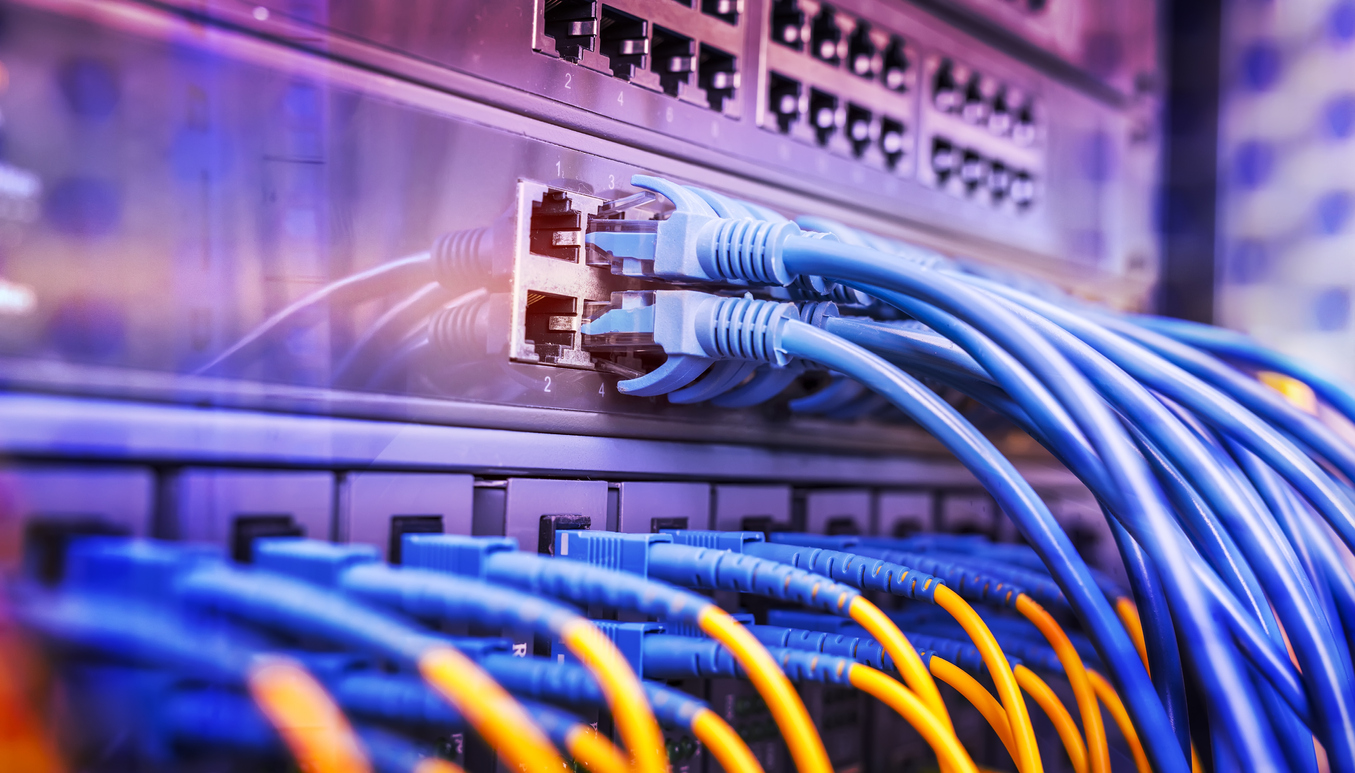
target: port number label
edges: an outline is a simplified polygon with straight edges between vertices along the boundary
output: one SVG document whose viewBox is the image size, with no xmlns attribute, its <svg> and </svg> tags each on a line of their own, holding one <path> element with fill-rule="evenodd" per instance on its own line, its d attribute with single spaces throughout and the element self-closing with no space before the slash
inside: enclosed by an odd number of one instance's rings
<svg viewBox="0 0 1355 773">
<path fill-rule="evenodd" d="M 610 174 L 608 177 L 608 190 L 615 190 L 616 186 L 615 174 Z"/>
<path fill-rule="evenodd" d="M 552 382 L 551 377 L 547 376 L 544 379 L 544 393 L 551 393 L 551 388 Z"/>
<path fill-rule="evenodd" d="M 598 395 L 605 396 L 605 382 L 599 385 Z"/>
<path fill-rule="evenodd" d="M 568 90 L 572 90 L 572 73 L 567 72 L 565 75 L 565 79 L 564 88 Z"/>
<path fill-rule="evenodd" d="M 624 92 L 618 92 L 617 101 L 620 106 L 624 106 Z"/>
</svg>

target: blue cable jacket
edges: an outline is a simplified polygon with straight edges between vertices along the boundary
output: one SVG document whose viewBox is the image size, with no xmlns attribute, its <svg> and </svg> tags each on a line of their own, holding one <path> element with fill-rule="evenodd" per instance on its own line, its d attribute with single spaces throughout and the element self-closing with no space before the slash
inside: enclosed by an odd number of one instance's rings
<svg viewBox="0 0 1355 773">
<path fill-rule="evenodd" d="M 1335 408 L 1349 420 L 1355 423 L 1355 395 L 1343 384 L 1310 368 L 1296 359 L 1261 346 L 1244 334 L 1223 328 L 1188 321 L 1148 316 L 1133 316 L 1132 320 L 1139 326 L 1205 351 L 1289 376 L 1305 383 L 1323 400 Z"/>
<path fill-rule="evenodd" d="M 565 706 L 603 710 L 607 708 L 605 697 L 592 674 L 584 667 L 568 663 L 559 663 L 543 658 L 493 654 L 478 660 L 481 667 L 511 693 L 534 700 Z M 704 702 L 662 684 L 645 680 L 643 686 L 659 724 L 666 727 L 690 730 L 695 714 L 708 707 Z"/>
<path fill-rule="evenodd" d="M 351 568 L 342 573 L 338 584 L 342 590 L 368 603 L 397 610 L 414 617 L 449 622 L 475 622 L 487 628 L 515 628 L 551 635 L 558 635 L 563 625 L 579 615 L 577 611 L 561 604 L 490 583 L 427 569 L 397 568 L 382 564 L 372 563 Z"/>
<path fill-rule="evenodd" d="M 1008 417 L 1065 463 L 1114 513 L 1122 512 L 1117 485 L 1110 480 L 1098 455 L 1061 404 L 1011 354 L 996 346 L 987 336 L 947 312 L 907 296 L 891 292 L 882 299 L 929 322 L 933 326 L 1004 377 L 1003 386 L 1015 399 L 988 382 L 988 371 L 966 361 L 954 362 L 952 370 L 935 374 Z M 1116 540 L 1137 592 L 1158 594 L 1137 600 L 1144 614 L 1150 617 L 1155 609 L 1161 616 L 1156 620 L 1144 619 L 1150 662 L 1154 664 L 1151 681 L 1182 749 L 1188 750 L 1185 689 L 1180 655 L 1165 595 L 1166 591 L 1143 550 L 1118 521 L 1112 521 L 1112 529 L 1124 533 Z M 1063 581 L 1047 563 L 1052 576 L 1063 586 Z M 1042 417 L 1043 427 L 1032 420 L 1031 414 Z M 1113 660 L 1111 678 L 1118 679 Z M 1128 552 L 1137 550 L 1139 561 Z M 1044 564 L 1048 554 L 1041 554 Z"/>
<path fill-rule="evenodd" d="M 723 677 L 747 678 L 739 662 L 715 640 L 658 634 L 645 637 L 644 648 L 645 677 L 652 679 L 718 678 Z M 855 660 L 823 654 L 818 652 L 769 647 L 769 651 L 792 682 L 812 682 L 845 685 L 850 685 L 849 672 Z"/>
<path fill-rule="evenodd" d="M 1271 602 L 1287 629 L 1311 696 L 1317 724 L 1313 729 L 1336 756 L 1348 758 L 1336 767 L 1355 769 L 1355 692 L 1349 656 L 1334 645 L 1334 631 L 1315 603 L 1314 592 L 1299 569 L 1297 557 L 1269 512 L 1253 507 L 1204 446 L 1168 414 L 1155 421 L 1135 411 L 1133 416 L 1148 433 L 1157 434 L 1157 446 L 1172 457 L 1191 476 L 1201 495 L 1214 504 L 1213 510 L 1226 524 L 1242 553 L 1268 589 Z M 1065 354 L 1075 355 L 1124 408 L 1126 400 L 1138 393 L 1140 406 L 1154 405 L 1163 414 L 1167 410 L 1149 396 L 1143 386 L 1089 352 L 1090 347 L 1050 321 L 1035 320 L 1041 331 L 1060 344 Z M 1096 340 L 1098 348 L 1114 349 L 1119 365 L 1133 359 L 1143 371 L 1153 355 L 1136 351 L 1134 346 L 1107 332 L 1089 333 L 1096 326 L 1079 321 L 1074 331 L 1085 340 Z M 1178 398 L 1185 390 L 1177 388 L 1166 393 Z M 1235 406 L 1230 416 L 1247 412 Z M 1058 318 L 1061 324 L 1071 315 L 1061 314 Z M 1054 306 L 1040 303 L 1041 311 Z"/>
<path fill-rule="evenodd" d="M 684 623 L 696 624 L 699 613 L 712 604 L 709 599 L 662 582 L 646 579 L 637 575 L 596 567 L 581 561 L 550 559 L 522 552 L 503 552 L 494 554 L 485 561 L 485 580 L 569 601 L 581 607 L 596 605 L 625 610 Z"/>
<path fill-rule="evenodd" d="M 939 581 L 933 576 L 900 564 L 847 552 L 771 542 L 749 542 L 742 547 L 745 554 L 790 565 L 805 571 L 825 576 L 859 590 L 883 592 L 906 598 L 931 602 Z"/>
<path fill-rule="evenodd" d="M 1090 407 L 1101 406 L 1097 398 L 1062 397 L 1062 402 L 1099 427 L 1090 435 L 1120 459 L 1113 466 L 1100 463 L 1102 449 L 1093 449 L 1080 431 L 1068 431 L 1063 410 L 1049 411 L 1040 398 L 1039 385 L 1028 383 L 1031 370 L 1048 370 L 1049 361 L 1030 355 L 1016 368 L 1010 355 L 998 351 L 998 356 L 984 356 L 985 368 L 1002 376 L 1003 386 L 1058 432 L 1058 456 L 1092 487 L 1131 531 L 1158 563 L 1166 563 L 1171 572 L 1185 571 L 1186 582 L 1162 585 L 1173 606 L 1188 608 L 1182 613 L 1184 639 L 1211 651 L 1210 659 L 1230 674 L 1222 677 L 1216 670 L 1203 675 L 1205 685 L 1229 724 L 1253 734 L 1247 738 L 1254 754 L 1275 756 L 1278 747 L 1254 713 L 1244 713 L 1254 704 L 1243 668 L 1231 658 L 1227 637 L 1219 630 L 1209 607 L 1211 600 L 1229 614 L 1237 635 L 1253 640 L 1261 635 L 1192 549 L 1183 549 L 1185 536 L 1169 516 L 1156 486 L 1136 453 L 1125 453 L 1126 437 L 1118 421 L 1087 414 Z M 992 353 L 975 343 L 973 329 L 923 303 L 901 295 L 879 291 L 876 295 L 924 319 L 933 327 L 951 336 L 976 355 Z M 1154 672 L 1156 693 L 1171 700 L 1161 706 L 1169 710 L 1181 749 L 1188 749 L 1184 684 L 1165 681 L 1173 671 Z M 1087 382 L 1051 374 L 1044 379 L 1047 386 L 1065 391 L 1070 384 Z M 1022 346 L 1030 341 L 1013 338 L 1008 331 L 990 327 L 987 332 L 1003 339 L 1010 346 Z M 1118 490 L 1123 483 L 1141 489 L 1139 494 L 1125 499 Z M 1149 643 L 1163 655 L 1174 659 L 1177 654 L 1164 652 L 1164 642 Z M 1188 582 L 1192 573 L 1204 586 L 1198 589 Z M 1119 687 L 1129 705 L 1134 698 Z M 1110 676 L 1115 679 L 1119 669 L 1112 667 Z M 995 305 L 996 299 L 989 297 L 984 302 Z M 1032 329 L 1028 335 L 1039 338 Z"/>
<path fill-rule="evenodd" d="M 357 718 L 407 725 L 446 732 L 465 730 L 465 718 L 443 698 L 428 687 L 425 682 L 414 676 L 390 675 L 377 672 L 358 672 L 326 680 L 326 684 L 335 700 L 344 711 Z"/>
<path fill-rule="evenodd" d="M 688 587 L 745 592 L 779 600 L 793 602 L 839 615 L 845 615 L 852 600 L 859 596 L 859 591 L 825 577 L 774 561 L 735 552 L 659 542 L 649 545 L 649 574 L 657 579 Z"/>
<path fill-rule="evenodd" d="M 322 638 L 412 667 L 424 652 L 445 642 L 397 618 L 304 582 L 269 573 L 228 568 L 224 565 L 191 571 L 176 583 L 175 596 L 192 606 L 300 636 Z"/>
<path fill-rule="evenodd" d="M 255 756 L 287 758 L 287 750 L 273 727 L 249 699 L 241 695 L 216 692 L 194 691 L 181 693 L 170 697 L 160 712 L 160 730 L 172 745 L 223 750 Z M 374 728 L 356 725 L 355 729 L 376 773 L 412 773 L 431 751 L 395 734 Z"/>
<path fill-rule="evenodd" d="M 1168 588 L 1184 606 L 1181 618 L 1192 633 L 1189 645 L 1206 648 L 1211 661 L 1217 660 L 1223 673 L 1208 675 L 1213 702 L 1233 707 L 1226 710 L 1229 729 L 1247 744 L 1250 758 L 1261 764 L 1279 763 L 1280 755 L 1273 738 L 1247 707 L 1253 705 L 1241 679 L 1245 674 L 1231 658 L 1227 644 L 1211 621 L 1206 598 L 1188 581 L 1192 574 L 1185 556 L 1162 542 L 1171 538 L 1171 519 L 1150 476 L 1122 434 L 1120 426 L 1084 379 L 1057 351 L 1020 320 L 964 284 L 902 261 L 887 259 L 873 252 L 825 241 L 787 238 L 780 256 L 789 272 L 827 276 L 853 285 L 895 306 L 894 297 L 883 297 L 877 287 L 901 291 L 964 318 L 1009 351 L 1041 379 L 1089 436 L 1122 494 L 1118 501 L 1134 509 L 1136 535 L 1165 574 L 1186 579 L 1180 588 Z M 1148 755 L 1158 769 L 1180 773 L 1189 769 L 1184 747 L 1174 732 L 1129 639 L 1069 541 L 1034 495 L 1019 491 L 1021 506 L 1004 507 L 1050 566 L 1073 607 L 1094 635 L 1117 687 L 1141 733 Z M 1016 476 L 1009 470 L 994 486 L 1007 488 Z M 936 329 L 931 319 L 918 318 Z"/>
<path fill-rule="evenodd" d="M 1343 494 L 1337 486 L 1321 486 L 1325 473 L 1296 446 L 1301 444 L 1327 460 L 1349 479 L 1355 480 L 1355 449 L 1316 417 L 1299 409 L 1274 390 L 1206 353 L 1113 316 L 1096 313 L 1096 321 L 1149 351 L 1168 364 L 1155 380 L 1143 380 L 1168 395 L 1193 393 L 1203 400 L 1224 396 L 1206 407 L 1214 410 L 1202 410 L 1182 397 L 1174 397 L 1228 432 L 1273 466 L 1302 491 L 1306 486 L 1314 497 L 1320 489 L 1328 496 Z M 1355 504 L 1342 495 L 1324 514 L 1334 521 L 1333 526 L 1348 542 L 1355 537 Z M 1175 378 L 1181 374 L 1187 377 L 1169 391 L 1160 387 L 1156 381 Z M 1244 416 L 1228 417 L 1235 404 L 1245 408 Z"/>
</svg>

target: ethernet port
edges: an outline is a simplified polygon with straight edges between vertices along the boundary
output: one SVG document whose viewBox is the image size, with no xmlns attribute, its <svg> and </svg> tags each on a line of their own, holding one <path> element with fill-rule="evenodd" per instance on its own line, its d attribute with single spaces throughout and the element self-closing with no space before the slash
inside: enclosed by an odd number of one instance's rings
<svg viewBox="0 0 1355 773">
<path fill-rule="evenodd" d="M 576 341 L 580 322 L 577 310 L 577 302 L 575 298 L 532 291 L 528 291 L 524 331 L 528 346 L 534 350 L 541 364 L 555 364 L 569 358 L 576 348 Z"/>
<path fill-rule="evenodd" d="M 739 85 L 739 75 L 737 69 L 737 60 L 733 55 L 707 45 L 701 44 L 698 63 L 698 80 L 700 85 L 706 92 L 710 108 L 717 111 L 723 111 L 726 101 L 732 99 Z"/>
<path fill-rule="evenodd" d="M 860 21 L 848 40 L 847 49 L 847 60 L 850 71 L 857 76 L 872 80 L 881 68 L 882 58 L 870 36 L 870 29 L 868 24 Z"/>
<path fill-rule="evenodd" d="M 991 201 L 996 206 L 1008 197 L 1013 180 L 1012 174 L 1002 162 L 993 162 L 990 167 L 988 177 L 987 185 Z"/>
<path fill-rule="evenodd" d="M 1004 89 L 995 94 L 992 104 L 992 108 L 987 121 L 987 125 L 990 132 L 999 136 L 1005 135 L 1013 129 L 1014 117 L 1008 101 L 1008 92 Z"/>
<path fill-rule="evenodd" d="M 854 156 L 859 158 L 871 146 L 872 113 L 866 109 L 854 104 L 848 104 L 845 117 L 844 131 L 852 147 Z"/>
<path fill-rule="evenodd" d="M 800 116 L 801 83 L 771 71 L 768 106 L 768 110 L 775 118 L 779 132 L 788 133 Z"/>
<path fill-rule="evenodd" d="M 603 5 L 599 33 L 599 51 L 608 58 L 611 70 L 616 77 L 628 80 L 634 77 L 636 70 L 644 68 L 649 51 L 649 22 Z"/>
<path fill-rule="evenodd" d="M 911 65 L 903 40 L 894 36 L 884 53 L 881 68 L 881 79 L 885 86 L 894 91 L 903 92 L 908 90 L 907 76 Z"/>
<path fill-rule="evenodd" d="M 837 21 L 835 12 L 829 6 L 824 6 L 811 24 L 811 52 L 816 58 L 836 67 L 840 62 L 843 54 L 842 49 L 843 37 L 841 28 Z"/>
<path fill-rule="evenodd" d="M 984 92 L 979 74 L 973 74 L 965 90 L 963 103 L 961 107 L 961 115 L 964 120 L 972 124 L 980 124 L 985 123 L 990 114 L 991 108 L 987 97 Z"/>
<path fill-rule="evenodd" d="M 1033 107 L 1028 103 L 1018 111 L 1011 132 L 1012 139 L 1018 144 L 1023 146 L 1032 144 L 1036 136 L 1036 124 Z"/>
<path fill-rule="evenodd" d="M 808 109 L 810 122 L 815 132 L 817 140 L 820 145 L 826 145 L 838 128 L 840 121 L 838 100 L 835 96 L 815 89 L 811 89 Z"/>
<path fill-rule="evenodd" d="M 582 55 L 582 50 L 593 50 L 598 29 L 597 16 L 597 3 L 593 0 L 546 0 L 544 14 L 544 33 L 555 41 L 556 49 L 562 57 L 577 62 Z"/>
<path fill-rule="evenodd" d="M 934 106 L 942 112 L 952 112 L 958 108 L 962 97 L 957 83 L 954 64 L 948 59 L 943 59 L 938 66 L 933 82 L 933 93 L 932 97 Z"/>
<path fill-rule="evenodd" d="M 959 176 L 968 193 L 973 193 L 988 180 L 989 164 L 987 160 L 974 151 L 965 151 L 962 157 L 959 170 Z"/>
<path fill-rule="evenodd" d="M 938 181 L 943 184 L 952 174 L 957 173 L 960 163 L 960 154 L 949 140 L 937 137 L 933 139 L 931 153 L 931 168 Z"/>
<path fill-rule="evenodd" d="M 651 68 L 659 77 L 663 90 L 671 96 L 678 96 L 684 85 L 690 82 L 690 78 L 697 68 L 696 47 L 693 40 L 661 27 L 656 26 L 653 31 L 651 46 Z"/>
<path fill-rule="evenodd" d="M 1035 201 L 1035 184 L 1033 180 L 1027 173 L 1022 172 L 1014 175 L 1010 185 L 1010 198 L 1017 207 L 1023 209 L 1030 207 Z"/>
<path fill-rule="evenodd" d="M 529 250 L 535 254 L 578 263 L 584 252 L 584 233 L 585 219 L 583 213 L 575 209 L 571 200 L 566 192 L 553 190 L 546 193 L 540 202 L 533 202 L 529 228 Z"/>
<path fill-rule="evenodd" d="M 713 16 L 731 24 L 737 24 L 739 16 L 743 9 L 743 0 L 701 0 L 701 6 L 702 12 L 708 15 Z"/>
<path fill-rule="evenodd" d="M 886 117 L 882 118 L 878 143 L 880 150 L 884 157 L 887 166 L 892 170 L 896 168 L 906 152 L 905 140 L 906 136 L 906 126 L 900 121 Z"/>
<path fill-rule="evenodd" d="M 773 41 L 802 52 L 805 40 L 805 29 L 806 15 L 799 7 L 798 0 L 775 0 L 772 8 L 770 33 Z"/>
</svg>

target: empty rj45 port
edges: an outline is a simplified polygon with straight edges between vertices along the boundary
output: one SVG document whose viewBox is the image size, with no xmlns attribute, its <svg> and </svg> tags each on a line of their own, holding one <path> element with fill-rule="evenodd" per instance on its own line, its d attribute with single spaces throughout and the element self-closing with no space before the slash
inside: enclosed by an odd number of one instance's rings
<svg viewBox="0 0 1355 773">
<path fill-rule="evenodd" d="M 991 107 L 988 97 L 984 92 L 982 77 L 975 73 L 971 77 L 965 89 L 963 102 L 960 108 L 960 112 L 963 119 L 970 123 L 981 124 L 986 122 L 991 112 Z"/>
<path fill-rule="evenodd" d="M 671 96 L 678 96 L 683 85 L 689 83 L 691 75 L 697 71 L 696 45 L 692 39 L 658 26 L 653 29 L 650 58 L 651 68 L 659 77 L 664 91 Z"/>
<path fill-rule="evenodd" d="M 808 109 L 809 120 L 814 129 L 818 143 L 825 146 L 839 127 L 839 105 L 838 100 L 835 96 L 812 88 L 810 93 Z"/>
<path fill-rule="evenodd" d="M 988 180 L 989 162 L 975 151 L 965 151 L 962 156 L 959 171 L 959 176 L 967 191 L 972 194 Z"/>
<path fill-rule="evenodd" d="M 1037 129 L 1033 106 L 1028 104 L 1017 110 L 1015 121 L 1011 130 L 1012 139 L 1019 145 L 1030 145 L 1035 141 Z"/>
<path fill-rule="evenodd" d="M 1023 209 L 1031 206 L 1034 202 L 1036 193 L 1034 180 L 1027 173 L 1017 173 L 1012 179 L 1010 186 L 1010 198 L 1014 204 Z"/>
<path fill-rule="evenodd" d="M 607 57 L 614 76 L 629 80 L 634 76 L 636 70 L 644 67 L 650 51 L 649 22 L 603 5 L 599 31 L 599 52 Z"/>
<path fill-rule="evenodd" d="M 597 3 L 593 0 L 546 0 L 544 12 L 544 26 L 545 34 L 554 40 L 558 53 L 564 58 L 577 61 L 581 56 L 583 50 L 593 50 L 595 38 L 598 32 L 597 11 Z"/>
<path fill-rule="evenodd" d="M 906 91 L 908 87 L 907 78 L 908 72 L 912 64 L 908 55 L 903 41 L 895 36 L 884 51 L 881 65 L 880 74 L 881 80 L 886 87 L 895 91 Z"/>
<path fill-rule="evenodd" d="M 541 201 L 532 203 L 529 231 L 529 248 L 532 253 L 578 263 L 584 248 L 584 231 L 585 221 L 583 213 L 575 209 L 567 194 L 561 191 L 550 191 L 545 194 Z"/>
<path fill-rule="evenodd" d="M 943 183 L 952 174 L 958 171 L 960 160 L 959 152 L 949 140 L 937 137 L 933 138 L 930 161 L 932 170 L 938 181 Z"/>
<path fill-rule="evenodd" d="M 869 110 L 854 104 L 848 104 L 844 124 L 844 131 L 852 147 L 854 156 L 861 157 L 871 144 L 872 114 Z"/>
<path fill-rule="evenodd" d="M 847 62 L 849 70 L 857 76 L 872 80 L 881 68 L 882 58 L 871 38 L 869 25 L 861 21 L 857 26 L 848 40 L 847 47 Z"/>
<path fill-rule="evenodd" d="M 771 16 L 770 34 L 773 41 L 799 51 L 803 50 L 805 39 L 805 29 L 806 16 L 799 6 L 798 0 L 776 0 L 773 5 Z"/>
<path fill-rule="evenodd" d="M 698 72 L 699 85 L 706 91 L 709 106 L 714 110 L 723 112 L 726 101 L 733 98 L 739 85 L 739 76 L 736 57 L 717 48 L 702 44 L 699 49 Z"/>
<path fill-rule="evenodd" d="M 945 59 L 940 62 L 934 77 L 932 87 L 932 98 L 934 106 L 942 112 L 951 112 L 957 109 L 961 103 L 962 97 L 956 76 L 954 64 L 949 59 Z"/>
<path fill-rule="evenodd" d="M 886 117 L 881 120 L 878 142 L 879 148 L 885 159 L 886 165 L 892 170 L 896 168 L 906 152 L 906 126 L 900 121 Z"/>
<path fill-rule="evenodd" d="M 990 165 L 987 182 L 987 186 L 991 201 L 995 204 L 999 204 L 1009 196 L 1013 177 L 1010 170 L 1003 163 L 995 161 Z"/>
<path fill-rule="evenodd" d="M 811 44 L 811 53 L 820 60 L 835 66 L 839 64 L 843 55 L 843 36 L 834 11 L 830 7 L 824 6 L 813 20 L 811 24 L 810 40 Z"/>
<path fill-rule="evenodd" d="M 554 364 L 578 355 L 576 340 L 580 323 L 576 298 L 538 292 L 529 292 L 525 315 L 525 337 L 542 363 Z"/>
<path fill-rule="evenodd" d="M 800 82 L 773 72 L 770 75 L 770 82 L 768 98 L 768 110 L 775 119 L 778 129 L 783 133 L 789 132 L 793 124 L 799 119 L 801 92 L 802 88 Z"/>
<path fill-rule="evenodd" d="M 1011 131 L 1014 121 L 1014 117 L 1009 100 L 1009 93 L 1003 88 L 994 97 L 991 110 L 987 120 L 987 127 L 993 134 L 1001 136 Z"/>
</svg>

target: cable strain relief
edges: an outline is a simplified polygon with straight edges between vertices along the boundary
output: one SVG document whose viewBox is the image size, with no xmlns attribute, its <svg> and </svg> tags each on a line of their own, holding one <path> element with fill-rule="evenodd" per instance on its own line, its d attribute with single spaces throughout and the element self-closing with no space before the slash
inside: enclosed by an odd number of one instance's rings
<svg viewBox="0 0 1355 773">
<path fill-rule="evenodd" d="M 736 359 L 785 365 L 788 360 L 781 347 L 781 334 L 786 320 L 797 318 L 795 307 L 790 304 L 746 298 L 719 297 L 703 307 L 703 317 L 698 319 L 696 331 L 699 343 L 713 357 L 723 359 Z"/>
<path fill-rule="evenodd" d="M 430 343 L 436 351 L 447 357 L 483 356 L 488 346 L 489 306 L 484 297 L 467 303 L 461 303 L 445 307 L 434 313 L 428 320 L 428 335 Z"/>
<path fill-rule="evenodd" d="M 782 249 L 786 239 L 802 232 L 793 222 L 772 222 L 747 218 L 723 218 L 712 222 L 701 230 L 697 244 L 698 257 L 704 270 L 712 276 L 727 280 L 744 281 L 755 284 L 784 286 L 790 284 L 793 278 L 786 270 L 782 256 Z"/>
<path fill-rule="evenodd" d="M 489 277 L 495 273 L 497 267 L 501 273 L 506 269 L 501 265 L 496 266 L 495 253 L 503 251 L 495 246 L 505 241 L 505 220 L 501 218 L 490 225 L 443 233 L 434 240 L 431 250 L 435 278 L 446 287 L 455 290 Z"/>
<path fill-rule="evenodd" d="M 796 304 L 800 321 L 816 327 L 822 327 L 826 319 L 841 316 L 836 302 L 824 301 L 819 301 L 802 301 Z"/>
</svg>

